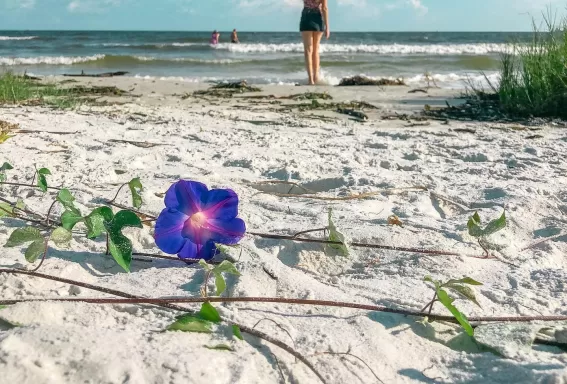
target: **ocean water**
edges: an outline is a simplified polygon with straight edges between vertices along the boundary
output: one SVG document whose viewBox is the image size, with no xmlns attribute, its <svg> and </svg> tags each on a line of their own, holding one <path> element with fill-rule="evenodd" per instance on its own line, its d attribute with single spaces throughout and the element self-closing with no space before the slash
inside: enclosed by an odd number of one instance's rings
<svg viewBox="0 0 567 384">
<path fill-rule="evenodd" d="M 132 76 L 147 78 L 167 78 L 183 81 L 199 82 L 243 79 L 256 84 L 289 84 L 305 82 L 303 50 L 299 33 L 281 32 L 239 33 L 241 44 L 229 44 L 230 32 L 221 33 L 221 43 L 216 46 L 209 45 L 210 32 L 140 32 L 100 31 L 0 31 L 0 69 L 44 75 L 84 72 L 126 71 Z M 500 56 L 511 42 L 529 41 L 531 33 L 463 32 L 350 33 L 338 32 L 332 34 L 331 39 L 321 45 L 323 78 L 328 84 L 337 84 L 341 77 L 362 74 L 372 77 L 404 77 L 409 83 L 422 81 L 425 73 L 431 74 L 438 84 L 445 87 L 463 87 L 466 79 L 481 81 L 484 74 L 496 81 Z"/>
</svg>

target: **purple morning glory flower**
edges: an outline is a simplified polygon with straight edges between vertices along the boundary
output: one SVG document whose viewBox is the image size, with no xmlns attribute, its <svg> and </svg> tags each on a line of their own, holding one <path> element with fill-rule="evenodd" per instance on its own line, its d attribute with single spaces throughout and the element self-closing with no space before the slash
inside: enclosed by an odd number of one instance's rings
<svg viewBox="0 0 567 384">
<path fill-rule="evenodd" d="M 236 217 L 238 213 L 238 195 L 230 189 L 214 189 L 209 191 L 204 184 L 193 181 L 181 180 L 171 186 L 167 192 L 164 200 L 166 207 L 160 214 L 156 222 L 154 238 L 158 247 L 164 252 L 170 254 L 176 254 L 183 259 L 201 259 L 210 260 L 217 252 L 215 244 L 235 245 L 241 240 L 246 230 L 244 221 Z"/>
</svg>

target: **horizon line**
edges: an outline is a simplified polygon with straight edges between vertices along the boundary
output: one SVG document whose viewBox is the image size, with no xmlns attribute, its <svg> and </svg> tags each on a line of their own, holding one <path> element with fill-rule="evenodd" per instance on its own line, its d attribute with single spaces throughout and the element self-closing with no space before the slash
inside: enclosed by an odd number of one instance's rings
<svg viewBox="0 0 567 384">
<path fill-rule="evenodd" d="M 176 32 L 181 33 L 185 32 L 190 33 L 210 33 L 210 30 L 166 30 L 152 29 L 154 30 L 120 29 L 0 29 L 0 32 L 142 32 L 140 33 L 149 32 Z M 533 33 L 533 30 L 461 30 L 463 31 L 455 30 L 382 30 L 360 31 L 334 30 L 330 33 Z M 299 31 L 293 30 L 275 30 L 271 31 L 263 30 L 239 30 L 237 27 L 237 31 L 244 33 L 300 33 Z M 232 32 L 232 29 L 223 30 L 216 29 L 221 32 Z"/>
</svg>

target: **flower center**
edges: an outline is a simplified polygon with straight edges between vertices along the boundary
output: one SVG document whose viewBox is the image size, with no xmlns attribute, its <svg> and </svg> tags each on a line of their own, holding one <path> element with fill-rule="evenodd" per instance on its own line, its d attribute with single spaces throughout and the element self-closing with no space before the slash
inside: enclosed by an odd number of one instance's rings
<svg viewBox="0 0 567 384">
<path fill-rule="evenodd" d="M 191 225 L 195 228 L 200 228 L 204 226 L 206 222 L 207 218 L 205 214 L 201 212 L 198 212 L 189 217 L 189 221 L 190 219 Z"/>
</svg>

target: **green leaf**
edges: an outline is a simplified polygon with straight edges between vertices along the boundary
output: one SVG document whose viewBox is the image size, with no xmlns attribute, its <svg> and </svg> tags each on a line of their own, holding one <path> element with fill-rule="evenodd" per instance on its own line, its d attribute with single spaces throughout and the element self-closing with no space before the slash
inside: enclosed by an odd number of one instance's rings
<svg viewBox="0 0 567 384">
<path fill-rule="evenodd" d="M 453 304 L 454 300 L 450 297 L 446 291 L 442 289 L 437 289 L 437 295 L 439 300 L 451 313 L 453 315 L 469 336 L 474 336 L 474 331 L 468 320 L 465 315 L 458 310 Z"/>
<path fill-rule="evenodd" d="M 51 172 L 46 168 L 42 168 L 37 171 L 37 174 L 38 178 L 37 182 L 38 187 L 44 192 L 46 192 L 48 188 L 47 181 L 45 176 L 47 175 L 51 175 Z"/>
<path fill-rule="evenodd" d="M 131 272 L 129 268 L 132 257 L 132 244 L 130 240 L 121 233 L 122 229 L 126 227 L 135 227 L 142 228 L 142 224 L 137 215 L 130 211 L 123 210 L 118 212 L 112 219 L 110 222 L 104 220 L 104 226 L 109 236 L 109 249 L 116 262 L 127 272 Z"/>
<path fill-rule="evenodd" d="M 211 272 L 214 268 L 205 261 L 205 260 L 202 259 L 198 262 L 200 266 L 208 272 Z"/>
<path fill-rule="evenodd" d="M 12 205 L 10 204 L 4 203 L 0 203 L 0 217 L 12 216 L 14 215 L 14 211 Z"/>
<path fill-rule="evenodd" d="M 224 344 L 217 344 L 219 345 L 211 346 L 205 345 L 204 347 L 208 349 L 213 350 L 229 351 L 234 352 L 234 350 L 231 346 Z"/>
<path fill-rule="evenodd" d="M 61 216 L 61 219 L 62 227 L 69 231 L 71 231 L 77 223 L 83 221 L 83 217 L 81 215 L 79 211 L 77 211 L 65 210 Z"/>
<path fill-rule="evenodd" d="M 25 208 L 25 204 L 23 200 L 20 198 L 19 197 L 15 205 L 15 208 L 17 208 L 21 210 Z"/>
<path fill-rule="evenodd" d="M 218 312 L 210 302 L 204 302 L 198 314 L 199 319 L 200 318 L 214 323 L 218 323 L 222 320 Z"/>
<path fill-rule="evenodd" d="M 142 198 L 140 194 L 139 194 L 143 189 L 143 187 L 139 178 L 133 178 L 128 184 L 132 197 L 132 201 L 133 207 L 137 209 L 141 207 L 142 203 Z"/>
<path fill-rule="evenodd" d="M 22 228 L 19 228 L 13 231 L 4 247 L 14 247 L 22 245 L 26 243 L 39 240 L 43 241 L 43 237 L 38 229 L 33 227 L 26 227 Z"/>
<path fill-rule="evenodd" d="M 343 244 L 334 244 L 328 245 L 332 248 L 338 250 L 340 254 L 344 256 L 348 256 L 349 252 L 347 247 L 345 243 L 345 239 L 344 235 L 339 232 L 336 227 L 332 220 L 332 210 L 333 209 L 329 208 L 328 215 L 328 222 L 329 236 L 328 240 L 334 242 L 340 242 Z"/>
<path fill-rule="evenodd" d="M 467 224 L 469 235 L 473 237 L 479 237 L 483 236 L 483 231 L 479 224 L 481 224 L 480 217 L 477 211 L 475 213 L 469 220 Z"/>
<path fill-rule="evenodd" d="M 240 273 L 232 263 L 226 260 L 225 259 L 222 263 L 215 267 L 214 266 L 213 272 L 216 273 L 226 273 L 238 276 L 242 275 Z"/>
<path fill-rule="evenodd" d="M 233 333 L 234 336 L 241 340 L 245 340 L 244 339 L 241 333 L 239 326 L 235 325 L 232 325 L 232 329 Z"/>
<path fill-rule="evenodd" d="M 39 173 L 37 174 L 46 175 L 51 175 L 51 173 L 49 169 L 47 168 L 42 168 L 37 171 Z"/>
<path fill-rule="evenodd" d="M 69 243 L 72 239 L 72 233 L 68 230 L 63 227 L 57 227 L 52 233 L 50 237 L 50 241 L 51 239 L 56 245 L 61 246 L 65 246 L 69 244 Z"/>
<path fill-rule="evenodd" d="M 71 211 L 80 215 L 80 211 L 74 206 L 74 203 L 75 199 L 68 189 L 61 189 L 58 194 L 56 198 L 58 202 L 60 202 L 65 209 Z"/>
<path fill-rule="evenodd" d="M 442 285 L 445 286 L 451 284 L 465 284 L 477 286 L 482 286 L 483 284 L 469 277 L 464 277 L 464 278 L 456 280 L 454 279 L 452 279 L 448 281 L 444 284 Z"/>
<path fill-rule="evenodd" d="M 474 303 L 478 306 L 481 307 L 481 306 L 477 300 L 476 297 L 475 293 L 472 288 L 469 287 L 464 285 L 456 284 L 444 284 L 444 288 L 445 287 L 452 290 L 456 292 L 462 296 L 466 299 Z"/>
<path fill-rule="evenodd" d="M 504 211 L 501 217 L 490 222 L 486 227 L 483 232 L 484 236 L 488 236 L 497 232 L 505 228 L 507 224 L 505 212 Z"/>
<path fill-rule="evenodd" d="M 45 252 L 45 240 L 41 239 L 43 240 L 39 240 L 32 242 L 25 252 L 25 259 L 30 263 L 34 263 L 38 258 L 41 255 Z"/>
<path fill-rule="evenodd" d="M 105 229 L 104 224 L 105 221 L 108 222 L 112 221 L 114 215 L 112 211 L 109 207 L 100 207 L 93 210 L 89 215 L 84 218 L 85 224 L 87 228 L 87 239 L 94 239 L 101 235 Z"/>
<path fill-rule="evenodd" d="M 11 170 L 13 169 L 12 165 L 6 162 L 4 162 L 2 166 L 0 168 L 0 172 L 6 171 L 7 170 Z"/>
<path fill-rule="evenodd" d="M 0 132 L 0 144 L 4 143 L 5 142 L 9 139 L 15 136 L 13 135 L 8 135 L 8 133 L 6 132 Z"/>
<path fill-rule="evenodd" d="M 226 290 L 226 282 L 224 278 L 221 273 L 214 273 L 215 277 L 215 283 L 216 291 L 216 295 L 219 296 Z"/>
<path fill-rule="evenodd" d="M 435 280 L 433 280 L 431 276 L 426 276 L 424 279 L 425 282 L 429 282 L 433 284 L 434 284 L 436 290 L 440 288 L 441 286 L 440 282 Z"/>
<path fill-rule="evenodd" d="M 208 321 L 198 318 L 192 315 L 187 314 L 178 317 L 174 323 L 167 327 L 167 330 L 172 331 L 196 332 L 203 333 L 212 333 L 211 327 L 212 323 Z"/>
<path fill-rule="evenodd" d="M 6 175 L 5 171 L 13 169 L 13 168 L 9 163 L 5 162 L 4 163 L 0 168 L 0 182 L 2 182 L 6 180 Z"/>
</svg>

